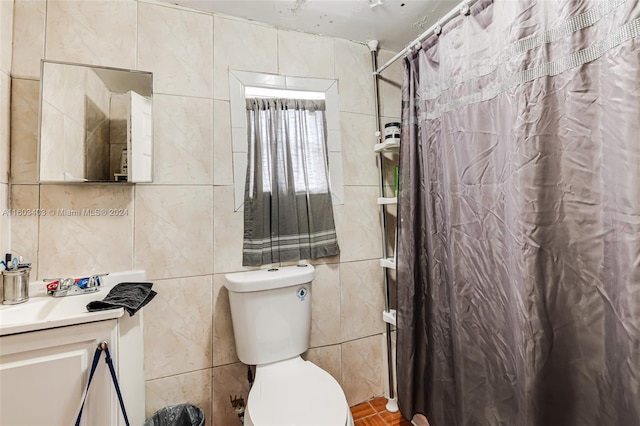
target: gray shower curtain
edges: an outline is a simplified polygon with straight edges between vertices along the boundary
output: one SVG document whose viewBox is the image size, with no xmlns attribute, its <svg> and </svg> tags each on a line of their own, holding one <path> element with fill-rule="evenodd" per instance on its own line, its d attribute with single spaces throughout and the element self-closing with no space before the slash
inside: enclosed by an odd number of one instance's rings
<svg viewBox="0 0 640 426">
<path fill-rule="evenodd" d="M 640 426 L 640 4 L 637 0 L 599 1 L 478 1 L 468 15 L 446 24 L 440 37 L 431 37 L 405 59 L 404 70 L 398 244 L 398 312 L 397 359 L 399 407 L 405 418 L 422 412 L 433 426 Z"/>
</svg>

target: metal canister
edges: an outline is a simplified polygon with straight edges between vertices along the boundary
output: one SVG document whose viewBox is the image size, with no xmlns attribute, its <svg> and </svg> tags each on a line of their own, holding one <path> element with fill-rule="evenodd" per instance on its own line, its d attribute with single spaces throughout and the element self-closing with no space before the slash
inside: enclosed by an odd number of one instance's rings
<svg viewBox="0 0 640 426">
<path fill-rule="evenodd" d="M 27 301 L 29 297 L 29 279 L 31 267 L 25 268 L 17 268 L 2 271 L 2 279 L 3 283 L 2 288 L 3 299 L 2 304 L 19 304 Z"/>
</svg>

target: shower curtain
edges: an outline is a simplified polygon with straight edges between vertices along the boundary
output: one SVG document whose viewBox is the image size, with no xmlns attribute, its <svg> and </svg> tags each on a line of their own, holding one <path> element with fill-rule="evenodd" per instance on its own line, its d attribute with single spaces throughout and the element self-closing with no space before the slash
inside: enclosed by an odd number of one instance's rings
<svg viewBox="0 0 640 426">
<path fill-rule="evenodd" d="M 467 16 L 458 17 L 405 58 L 404 67 L 398 246 L 398 311 L 397 350 L 398 398 L 402 414 L 409 419 L 418 412 L 425 415 L 432 426 L 640 426 L 640 3 L 636 0 L 588 1 L 478 1 Z"/>
</svg>

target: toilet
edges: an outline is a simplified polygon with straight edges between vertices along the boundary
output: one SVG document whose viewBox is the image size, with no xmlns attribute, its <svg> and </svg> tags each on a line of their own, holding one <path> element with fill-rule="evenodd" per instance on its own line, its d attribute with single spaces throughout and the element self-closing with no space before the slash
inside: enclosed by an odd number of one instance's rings
<svg viewBox="0 0 640 426">
<path fill-rule="evenodd" d="M 256 366 L 255 380 L 249 393 L 245 413 L 244 426 L 353 426 L 354 422 L 344 393 L 337 381 L 328 373 L 311 362 L 303 360 L 300 355 L 309 348 L 311 321 L 311 283 L 314 278 L 314 268 L 310 264 L 229 274 L 225 275 L 229 297 L 237 356 L 243 363 Z"/>
</svg>

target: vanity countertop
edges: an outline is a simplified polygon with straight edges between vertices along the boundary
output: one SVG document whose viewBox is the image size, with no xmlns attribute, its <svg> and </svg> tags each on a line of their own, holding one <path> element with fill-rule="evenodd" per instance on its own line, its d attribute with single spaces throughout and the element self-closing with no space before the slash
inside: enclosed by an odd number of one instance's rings
<svg viewBox="0 0 640 426">
<path fill-rule="evenodd" d="M 122 317 L 124 313 L 123 308 L 91 312 L 87 312 L 86 305 L 91 301 L 103 299 L 112 287 L 121 282 L 140 282 L 146 279 L 145 271 L 127 271 L 108 274 L 103 279 L 103 284 L 97 292 L 85 294 L 55 298 L 47 294 L 45 288 L 45 282 L 30 282 L 30 299 L 24 303 L 13 305 L 0 305 L 0 336 L 99 321 Z"/>
</svg>

